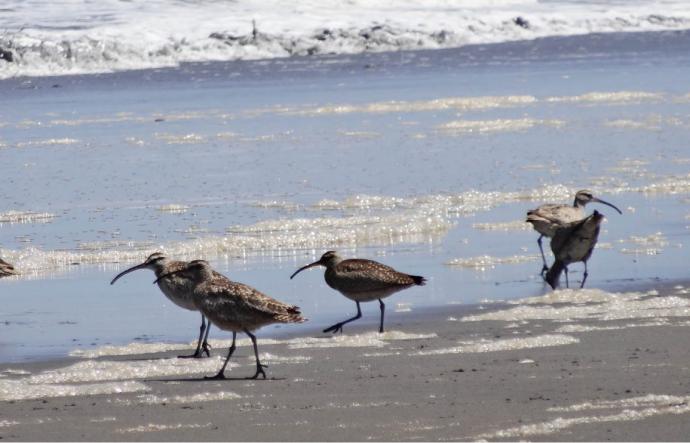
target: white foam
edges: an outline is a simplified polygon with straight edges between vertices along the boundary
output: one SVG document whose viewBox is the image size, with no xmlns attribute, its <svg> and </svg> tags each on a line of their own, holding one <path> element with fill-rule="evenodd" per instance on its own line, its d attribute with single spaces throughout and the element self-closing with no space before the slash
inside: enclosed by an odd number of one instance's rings
<svg viewBox="0 0 690 443">
<path fill-rule="evenodd" d="M 663 233 L 659 232 L 645 236 L 631 236 L 627 239 L 619 241 L 622 243 L 630 243 L 638 247 L 624 247 L 619 250 L 624 254 L 645 255 L 657 255 L 661 253 L 665 247 L 669 244 L 667 239 Z"/>
<path fill-rule="evenodd" d="M 187 395 L 162 396 L 153 394 L 140 395 L 132 400 L 118 400 L 118 402 L 128 405 L 135 404 L 157 405 L 168 404 L 184 404 L 219 401 L 240 399 L 243 397 L 234 392 L 228 391 L 219 391 L 217 392 L 205 392 Z"/>
<path fill-rule="evenodd" d="M 140 379 L 145 379 L 174 376 L 184 376 L 218 371 L 224 359 L 218 356 L 204 359 L 180 359 L 176 358 L 168 359 L 120 361 L 92 360 L 82 361 L 63 368 L 43 372 L 29 377 L 25 379 L 27 383 L 32 384 L 81 383 L 85 382 Z M 230 362 L 228 367 L 238 367 L 237 363 Z"/>
<path fill-rule="evenodd" d="M 482 271 L 495 268 L 497 265 L 508 264 L 517 264 L 535 261 L 541 258 L 537 255 L 517 255 L 506 257 L 494 257 L 486 255 L 468 258 L 455 258 L 445 263 L 446 265 L 463 267 L 476 269 Z"/>
<path fill-rule="evenodd" d="M 67 397 L 110 394 L 127 393 L 147 391 L 149 388 L 142 383 L 134 381 L 124 381 L 100 383 L 82 384 L 68 384 L 70 385 L 59 384 L 33 383 L 27 379 L 20 380 L 0 380 L 0 401 L 7 401 L 24 400 L 54 397 Z"/>
<path fill-rule="evenodd" d="M 46 223 L 52 221 L 56 216 L 55 214 L 44 212 L 22 211 L 12 210 L 0 213 L 0 223 L 11 223 L 9 224 L 18 223 Z"/>
<path fill-rule="evenodd" d="M 181 214 L 187 212 L 190 208 L 189 206 L 180 204 L 167 204 L 169 205 L 164 205 L 157 207 L 158 211 L 167 213 L 176 214 Z"/>
<path fill-rule="evenodd" d="M 146 433 L 150 432 L 173 431 L 185 429 L 200 429 L 212 427 L 213 423 L 199 424 L 165 424 L 147 423 L 149 424 L 133 427 L 120 429 L 116 429 L 115 432 L 120 434 L 133 433 Z"/>
<path fill-rule="evenodd" d="M 183 62 L 270 58 L 318 54 L 337 54 L 458 47 L 470 44 L 523 40 L 556 35 L 577 35 L 595 32 L 631 32 L 687 29 L 690 25 L 690 13 L 682 1 L 664 1 L 662 10 L 657 1 L 605 2 L 606 12 L 585 2 L 567 1 L 556 4 L 531 0 L 449 2 L 442 0 L 427 0 L 422 8 L 405 2 L 355 0 L 346 4 L 336 0 L 283 2 L 278 0 L 258 2 L 175 2 L 164 0 L 150 0 L 142 3 L 111 0 L 84 3 L 78 0 L 66 0 L 57 4 L 44 0 L 28 3 L 18 0 L 6 0 L 0 24 L 5 31 L 0 38 L 1 47 L 11 49 L 13 63 L 0 62 L 0 78 L 22 75 L 49 75 L 175 66 Z M 527 22 L 525 26 L 515 23 L 518 17 Z"/>
<path fill-rule="evenodd" d="M 339 335 L 326 338 L 311 338 L 313 337 L 291 339 L 287 341 L 289 349 L 327 348 L 340 347 L 382 347 L 386 346 L 388 341 L 397 340 L 414 340 L 434 338 L 438 336 L 434 333 L 428 334 L 419 334 L 407 333 L 399 331 L 387 331 L 383 333 L 371 332 L 362 334 L 350 335 Z"/>
<path fill-rule="evenodd" d="M 528 231 L 532 229 L 532 225 L 522 220 L 515 220 L 508 222 L 503 222 L 473 223 L 472 228 L 484 231 Z"/>
<path fill-rule="evenodd" d="M 445 133 L 452 134 L 481 133 L 515 131 L 520 131 L 532 128 L 539 125 L 543 126 L 562 127 L 566 122 L 559 120 L 540 120 L 529 118 L 524 118 L 520 119 L 506 119 L 484 120 L 459 120 L 448 122 L 437 127 Z"/>
<path fill-rule="evenodd" d="M 0 420 L 0 428 L 11 427 L 20 424 L 20 422 L 12 420 Z"/>
<path fill-rule="evenodd" d="M 575 96 L 569 96 L 551 97 L 547 98 L 548 102 L 583 103 L 600 103 L 623 104 L 636 103 L 662 100 L 665 97 L 663 93 L 639 91 L 617 91 L 615 92 L 591 92 Z"/>
<path fill-rule="evenodd" d="M 472 341 L 461 341 L 459 346 L 449 348 L 435 349 L 414 352 L 408 355 L 415 356 L 438 355 L 448 354 L 475 353 L 493 352 L 545 347 L 560 346 L 579 343 L 579 339 L 571 336 L 559 334 L 547 334 L 545 335 L 491 340 L 487 339 L 483 339 Z"/>
<path fill-rule="evenodd" d="M 21 148 L 37 146 L 44 146 L 67 145 L 77 144 L 81 140 L 70 138 L 53 138 L 51 139 L 39 140 L 35 140 L 24 142 L 19 142 L 15 144 L 15 146 Z"/>
<path fill-rule="evenodd" d="M 473 440 L 502 438 L 513 439 L 552 434 L 577 425 L 603 423 L 637 421 L 657 416 L 670 415 L 681 415 L 690 413 L 690 396 L 647 395 L 643 397 L 637 397 L 612 401 L 597 401 L 583 403 L 564 408 L 549 408 L 557 412 L 605 409 L 621 409 L 621 411 L 610 415 L 598 415 L 567 418 L 560 417 L 550 420 L 532 424 L 527 424 L 502 430 L 481 434 L 472 438 Z"/>
<path fill-rule="evenodd" d="M 478 321 L 491 320 L 511 322 L 530 320 L 547 320 L 566 321 L 570 322 L 579 320 L 602 321 L 671 317 L 681 317 L 690 316 L 690 299 L 673 296 L 658 297 L 655 292 L 641 293 L 634 292 L 624 293 L 611 293 L 596 289 L 566 289 L 551 292 L 542 297 L 534 297 L 508 302 L 519 306 L 504 310 L 499 310 L 463 317 L 461 321 Z"/>
</svg>

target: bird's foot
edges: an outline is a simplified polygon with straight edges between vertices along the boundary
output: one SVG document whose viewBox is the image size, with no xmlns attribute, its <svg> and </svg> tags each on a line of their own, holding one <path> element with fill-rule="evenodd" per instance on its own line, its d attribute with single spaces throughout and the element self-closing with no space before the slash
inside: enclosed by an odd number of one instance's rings
<svg viewBox="0 0 690 443">
<path fill-rule="evenodd" d="M 202 345 L 202 349 L 201 353 L 203 356 L 204 352 L 209 358 L 211 355 L 210 353 L 211 347 L 207 342 L 203 342 Z"/>
<path fill-rule="evenodd" d="M 255 374 L 251 377 L 247 377 L 247 379 L 254 380 L 259 378 L 257 377 L 261 374 L 263 377 L 263 379 L 266 379 L 266 374 L 263 369 L 263 368 L 267 368 L 268 366 L 262 364 L 258 364 L 260 365 L 257 365 L 257 370 Z"/>
<path fill-rule="evenodd" d="M 542 269 L 540 275 L 541 273 L 542 278 L 545 278 L 545 274 L 547 273 L 549 269 L 547 265 L 545 263 Z"/>
<path fill-rule="evenodd" d="M 178 355 L 178 358 L 184 358 L 182 359 L 191 358 L 203 358 L 203 351 L 197 350 L 194 354 L 188 355 Z"/>
<path fill-rule="evenodd" d="M 330 327 L 323 330 L 323 334 L 324 333 L 332 332 L 334 334 L 338 333 L 338 332 L 342 333 L 343 331 L 343 325 L 342 323 L 338 323 L 338 324 L 333 325 Z"/>
<path fill-rule="evenodd" d="M 225 377 L 223 371 L 220 371 L 219 373 L 214 376 L 205 376 L 204 379 L 207 380 L 223 380 L 227 377 Z"/>
</svg>

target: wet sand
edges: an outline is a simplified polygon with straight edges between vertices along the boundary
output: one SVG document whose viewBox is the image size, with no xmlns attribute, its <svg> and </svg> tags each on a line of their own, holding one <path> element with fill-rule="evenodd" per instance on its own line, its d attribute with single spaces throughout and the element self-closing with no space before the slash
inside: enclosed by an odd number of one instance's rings
<svg viewBox="0 0 690 443">
<path fill-rule="evenodd" d="M 95 382 L 112 376 L 104 365 L 117 361 L 127 367 L 174 363 L 202 367 L 198 373 L 116 376 L 110 380 L 123 386 L 128 377 L 147 391 L 54 398 L 38 390 L 39 399 L 0 401 L 0 436 L 4 441 L 27 440 L 324 440 L 328 441 L 403 440 L 686 440 L 690 432 L 690 391 L 687 338 L 690 328 L 690 285 L 666 282 L 631 292 L 613 294 L 595 290 L 555 292 L 523 301 L 473 306 L 452 305 L 415 312 L 389 312 L 386 333 L 381 337 L 376 334 L 376 316 L 370 316 L 346 329 L 344 334 L 333 340 L 315 330 L 328 326 L 314 319 L 310 336 L 282 338 L 273 344 L 266 338 L 260 339 L 260 351 L 269 364 L 269 380 L 243 380 L 254 373 L 251 348 L 242 342 L 226 375 L 239 379 L 204 381 L 200 377 L 213 374 L 221 360 L 180 361 L 174 352 L 83 358 L 0 366 L 0 386 L 8 389 L 7 380 L 32 380 L 43 387 L 58 379 L 68 386 L 85 374 Z M 4 398 L 23 395 L 0 390 Z M 215 357 L 226 352 L 216 346 Z M 25 395 L 34 387 L 26 383 Z M 363 305 L 365 313 L 375 306 Z"/>
</svg>

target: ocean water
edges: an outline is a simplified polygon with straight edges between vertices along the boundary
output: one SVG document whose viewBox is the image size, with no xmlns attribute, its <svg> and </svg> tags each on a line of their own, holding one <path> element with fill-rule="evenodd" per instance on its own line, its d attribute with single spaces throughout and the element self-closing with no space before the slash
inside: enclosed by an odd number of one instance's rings
<svg viewBox="0 0 690 443">
<path fill-rule="evenodd" d="M 355 305 L 325 285 L 322 271 L 306 272 L 289 281 L 291 272 L 333 248 L 346 257 L 371 258 L 429 279 L 427 286 L 406 290 L 388 299 L 387 324 L 405 330 L 399 323 L 425 307 L 541 296 L 551 292 L 541 280 L 536 233 L 523 223 L 525 211 L 545 202 L 571 203 L 576 190 L 587 188 L 623 210 L 623 216 L 598 205 L 607 218 L 589 266 L 588 287 L 613 290 L 687 278 L 687 240 L 690 212 L 690 112 L 688 31 L 594 34 L 444 49 L 188 63 L 173 67 L 88 75 L 13 77 L 0 81 L 0 172 L 4 180 L 0 193 L 0 257 L 16 265 L 22 276 L 0 280 L 0 362 L 42 358 L 108 345 L 192 342 L 197 333 L 199 315 L 176 308 L 160 294 L 149 271 L 133 273 L 110 287 L 110 278 L 159 249 L 182 259 L 206 258 L 220 271 L 283 301 L 300 305 L 310 322 L 301 325 L 263 328 L 261 337 L 322 328 L 354 314 Z M 112 3 L 114 17 L 154 3 Z M 363 324 L 377 325 L 378 306 L 365 303 Z M 571 283 L 580 283 L 582 266 L 571 266 Z M 211 337 L 228 338 L 216 330 Z M 627 4 L 607 4 L 614 10 Z"/>
<path fill-rule="evenodd" d="M 392 0 L 350 0 L 345 2 L 333 0 L 299 0 L 288 2 L 273 0 L 194 0 L 104 0 L 96 2 L 87 0 L 4 0 L 0 13 L 0 77 L 91 73 L 173 66 L 188 62 L 265 59 L 303 55 L 344 54 L 405 50 L 452 48 L 473 44 L 528 40 L 541 37 L 582 35 L 596 33 L 682 30 L 690 28 L 690 11 L 686 1 L 678 0 L 584 0 L 427 0 L 423 2 Z"/>
</svg>

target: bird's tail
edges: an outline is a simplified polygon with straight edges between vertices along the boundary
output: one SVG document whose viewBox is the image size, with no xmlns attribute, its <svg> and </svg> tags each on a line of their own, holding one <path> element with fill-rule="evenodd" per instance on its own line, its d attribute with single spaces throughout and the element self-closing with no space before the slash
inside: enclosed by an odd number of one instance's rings
<svg viewBox="0 0 690 443">
<path fill-rule="evenodd" d="M 308 320 L 303 317 L 298 306 L 289 306 L 284 313 L 278 315 L 278 316 L 275 318 L 284 323 L 302 323 Z"/>
<path fill-rule="evenodd" d="M 415 285 L 419 285 L 421 286 L 425 285 L 426 281 L 425 277 L 419 276 L 410 275 L 409 278 L 410 276 L 413 280 Z"/>
<path fill-rule="evenodd" d="M 561 274 L 565 268 L 565 264 L 560 260 L 556 260 L 546 274 L 545 277 L 546 282 L 553 288 L 551 289 L 556 289 L 559 283 L 559 279 Z"/>
</svg>

